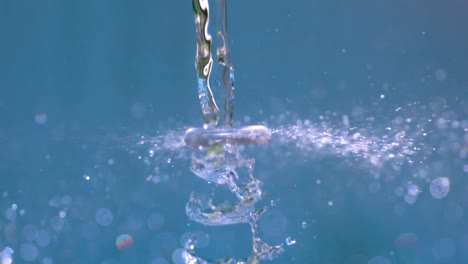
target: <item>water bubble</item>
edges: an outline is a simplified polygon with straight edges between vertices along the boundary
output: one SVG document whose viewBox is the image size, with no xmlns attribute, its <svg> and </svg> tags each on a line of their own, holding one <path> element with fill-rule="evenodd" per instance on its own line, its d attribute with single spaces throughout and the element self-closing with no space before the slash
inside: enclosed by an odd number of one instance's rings
<svg viewBox="0 0 468 264">
<path fill-rule="evenodd" d="M 419 240 L 417 235 L 413 233 L 403 233 L 399 235 L 395 241 L 395 245 L 401 247 L 406 247 L 411 246 L 417 244 L 418 240 Z"/>
<path fill-rule="evenodd" d="M 12 254 L 13 256 L 14 250 L 13 249 L 9 247 L 5 247 L 0 253 L 0 263 L 3 264 L 11 264 L 13 263 L 13 259 Z"/>
<path fill-rule="evenodd" d="M 444 81 L 446 79 L 447 75 L 446 71 L 443 69 L 437 69 L 434 73 L 436 80 L 440 81 Z"/>
<path fill-rule="evenodd" d="M 295 239 L 291 237 L 287 237 L 285 241 L 286 243 L 286 245 L 290 246 L 296 244 L 296 240 Z"/>
<path fill-rule="evenodd" d="M 301 224 L 302 228 L 305 229 L 308 227 L 308 223 L 305 221 L 304 220 Z"/>
<path fill-rule="evenodd" d="M 176 264 L 199 263 L 207 263 L 205 262 L 199 262 L 199 260 L 195 257 L 189 254 L 186 250 L 182 249 L 177 249 L 173 252 L 172 257 L 173 263 Z"/>
<path fill-rule="evenodd" d="M 15 210 L 11 208 L 7 208 L 5 211 L 5 218 L 10 221 L 14 221 L 16 219 L 17 215 L 16 210 Z"/>
<path fill-rule="evenodd" d="M 105 208 L 99 208 L 96 213 L 95 218 L 96 222 L 100 225 L 105 227 L 111 225 L 113 221 L 113 215 L 111 211 L 109 209 Z"/>
<path fill-rule="evenodd" d="M 52 264 L 54 263 L 51 257 L 44 257 L 42 260 L 42 264 Z"/>
<path fill-rule="evenodd" d="M 63 218 L 57 217 L 59 216 L 55 216 L 50 219 L 50 224 L 55 231 L 59 231 L 63 228 L 65 223 Z"/>
<path fill-rule="evenodd" d="M 432 196 L 437 199 L 441 199 L 447 196 L 449 192 L 450 188 L 450 182 L 449 178 L 443 177 L 438 177 L 431 181 L 429 189 Z"/>
<path fill-rule="evenodd" d="M 414 196 L 415 196 L 419 195 L 420 191 L 419 186 L 412 184 L 408 186 L 408 194 Z"/>
<path fill-rule="evenodd" d="M 408 187 L 407 193 L 404 197 L 406 203 L 410 204 L 414 204 L 415 203 L 417 199 L 419 194 L 420 194 L 420 190 L 419 186 L 414 184 L 410 184 Z"/>
<path fill-rule="evenodd" d="M 59 214 L 60 219 L 61 218 L 65 218 L 66 216 L 66 212 L 64 211 L 60 211 Z"/>
<path fill-rule="evenodd" d="M 121 250 L 125 249 L 129 247 L 133 244 L 133 239 L 130 235 L 126 234 L 122 234 L 118 236 L 116 240 L 116 244 L 117 248 Z"/>
<path fill-rule="evenodd" d="M 328 205 L 330 206 L 333 206 L 333 201 L 328 201 Z"/>
<path fill-rule="evenodd" d="M 89 175 L 85 174 L 84 173 L 83 178 L 87 181 L 89 181 L 91 177 Z"/>
<path fill-rule="evenodd" d="M 34 120 L 36 124 L 42 125 L 46 123 L 47 121 L 47 114 L 45 113 L 36 113 L 34 117 Z"/>
<path fill-rule="evenodd" d="M 181 236 L 180 240 L 180 244 L 185 248 L 191 250 L 195 249 L 195 247 L 200 248 L 204 248 L 208 246 L 209 242 L 209 235 L 203 232 L 186 232 Z"/>
<path fill-rule="evenodd" d="M 34 244 L 30 243 L 25 243 L 20 246 L 20 250 L 19 251 L 22 258 L 26 261 L 34 261 L 38 255 L 38 250 L 36 246 Z"/>
<path fill-rule="evenodd" d="M 417 196 L 413 195 L 412 195 L 408 193 L 408 195 L 407 193 L 404 197 L 405 202 L 409 204 L 414 204 L 416 202 L 417 198 Z"/>
<path fill-rule="evenodd" d="M 157 184 L 160 183 L 161 179 L 160 176 L 156 175 L 155 174 L 152 178 L 153 183 Z"/>
<path fill-rule="evenodd" d="M 48 232 L 44 230 L 40 230 L 36 232 L 35 240 L 38 246 L 43 247 L 47 247 L 49 244 L 51 239 L 50 236 Z"/>
</svg>

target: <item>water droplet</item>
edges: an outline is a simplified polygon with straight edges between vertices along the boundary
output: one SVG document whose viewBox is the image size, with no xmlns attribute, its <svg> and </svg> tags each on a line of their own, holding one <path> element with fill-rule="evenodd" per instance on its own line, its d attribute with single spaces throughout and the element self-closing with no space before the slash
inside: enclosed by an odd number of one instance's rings
<svg viewBox="0 0 468 264">
<path fill-rule="evenodd" d="M 287 237 L 285 241 L 288 246 L 290 246 L 296 244 L 296 240 L 295 239 L 291 237 Z"/>
<path fill-rule="evenodd" d="M 441 199 L 447 196 L 449 192 L 450 188 L 450 182 L 449 178 L 443 177 L 438 177 L 431 181 L 429 189 L 432 196 L 437 199 Z"/>
<path fill-rule="evenodd" d="M 109 209 L 105 208 L 99 208 L 96 213 L 95 218 L 96 222 L 100 225 L 105 227 L 111 225 L 113 221 L 113 215 L 111 211 Z"/>
<path fill-rule="evenodd" d="M 436 80 L 440 81 L 444 81 L 446 79 L 447 75 L 446 71 L 443 69 L 437 69 L 434 74 L 436 79 Z"/>
<path fill-rule="evenodd" d="M 20 256 L 26 261 L 34 261 L 38 255 L 38 250 L 36 246 L 34 244 L 30 243 L 25 243 L 20 246 Z"/>
<path fill-rule="evenodd" d="M 40 230 L 36 232 L 35 240 L 38 246 L 42 247 L 46 247 L 49 245 L 51 237 L 50 236 L 48 232 L 44 230 Z"/>
<path fill-rule="evenodd" d="M 12 254 L 13 256 L 14 250 L 13 249 L 9 247 L 5 247 L 0 253 L 0 260 L 2 264 L 11 264 L 13 263 L 13 259 Z"/>
<path fill-rule="evenodd" d="M 36 115 L 35 113 L 34 119 L 35 123 L 41 125 L 45 124 L 47 121 L 47 114 L 45 113 L 37 113 Z"/>
<path fill-rule="evenodd" d="M 61 218 L 65 218 L 66 216 L 66 212 L 64 211 L 60 211 L 59 214 L 60 219 Z"/>
<path fill-rule="evenodd" d="M 130 235 L 126 234 L 122 234 L 118 236 L 116 240 L 116 244 L 117 248 L 121 250 L 125 249 L 129 247 L 133 244 L 133 239 Z"/>
<path fill-rule="evenodd" d="M 16 219 L 17 215 L 16 210 L 9 208 L 8 207 L 5 211 L 5 218 L 10 221 L 14 221 Z"/>
</svg>

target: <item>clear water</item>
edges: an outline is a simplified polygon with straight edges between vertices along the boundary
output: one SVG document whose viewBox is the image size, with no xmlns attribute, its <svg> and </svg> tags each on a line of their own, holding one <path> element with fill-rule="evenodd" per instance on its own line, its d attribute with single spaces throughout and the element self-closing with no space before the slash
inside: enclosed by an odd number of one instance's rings
<svg viewBox="0 0 468 264">
<path fill-rule="evenodd" d="M 263 182 L 263 199 L 255 206 L 268 208 L 257 224 L 262 239 L 273 245 L 283 243 L 286 249 L 273 263 L 465 263 L 468 259 L 468 240 L 466 196 L 468 167 L 467 110 L 467 38 L 463 3 L 408 1 L 346 3 L 337 1 L 316 2 L 298 1 L 285 5 L 280 1 L 260 2 L 238 1 L 229 5 L 231 58 L 236 68 L 236 101 L 234 117 L 236 125 L 264 123 L 274 131 L 270 145 L 241 148 L 244 155 L 255 159 L 255 177 Z M 181 136 L 186 128 L 201 124 L 193 59 L 195 51 L 193 17 L 190 4 L 177 1 L 157 2 L 92 1 L 49 3 L 0 2 L 0 123 L 0 260 L 7 264 L 12 257 L 15 263 L 172 263 L 174 252 L 185 246 L 188 239 L 195 236 L 197 254 L 213 259 L 227 257 L 241 258 L 248 255 L 252 245 L 250 229 L 246 224 L 211 227 L 198 224 L 187 217 L 185 207 L 193 191 L 206 201 L 214 196 L 219 202 L 236 198 L 195 176 L 190 170 L 192 150 L 184 146 Z"/>
</svg>

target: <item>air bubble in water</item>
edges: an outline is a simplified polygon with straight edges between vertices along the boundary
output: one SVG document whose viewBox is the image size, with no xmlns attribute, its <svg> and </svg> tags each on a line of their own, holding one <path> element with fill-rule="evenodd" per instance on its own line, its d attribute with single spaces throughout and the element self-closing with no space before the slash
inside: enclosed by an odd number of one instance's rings
<svg viewBox="0 0 468 264">
<path fill-rule="evenodd" d="M 34 261 L 38 255 L 38 250 L 36 246 L 34 244 L 30 243 L 25 243 L 20 246 L 20 254 L 24 261 Z"/>
<path fill-rule="evenodd" d="M 129 247 L 133 244 L 133 239 L 130 235 L 126 234 L 122 234 L 118 236 L 116 240 L 116 244 L 117 248 L 121 250 L 125 249 Z"/>
<path fill-rule="evenodd" d="M 433 197 L 437 199 L 441 199 L 447 196 L 449 192 L 450 188 L 450 182 L 449 178 L 445 177 L 439 177 L 432 180 L 429 189 L 430 187 L 430 192 Z"/>
<path fill-rule="evenodd" d="M 14 221 L 15 220 L 17 215 L 16 210 L 15 210 L 11 208 L 7 208 L 5 211 L 5 218 L 10 221 Z"/>
<path fill-rule="evenodd" d="M 5 264 L 9 264 L 13 263 L 13 258 L 12 256 L 14 252 L 14 250 L 9 247 L 5 247 L 0 253 L 0 263 Z"/>
<path fill-rule="evenodd" d="M 113 221 L 113 215 L 111 211 L 109 209 L 105 208 L 101 208 L 97 210 L 95 218 L 97 223 L 102 226 L 109 226 Z"/>
<path fill-rule="evenodd" d="M 286 241 L 285 239 L 287 245 L 290 246 L 296 244 L 296 240 L 294 238 L 290 237 L 288 237 L 287 239 L 286 237 Z"/>
<path fill-rule="evenodd" d="M 36 232 L 35 236 L 35 240 L 38 246 L 43 247 L 45 247 L 49 245 L 51 238 L 48 232 L 44 230 L 40 230 Z"/>
</svg>

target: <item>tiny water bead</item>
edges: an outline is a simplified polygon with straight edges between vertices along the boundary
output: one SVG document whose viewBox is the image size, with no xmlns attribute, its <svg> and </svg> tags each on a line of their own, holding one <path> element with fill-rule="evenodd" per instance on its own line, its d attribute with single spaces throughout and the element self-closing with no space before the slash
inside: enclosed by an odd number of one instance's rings
<svg viewBox="0 0 468 264">
<path fill-rule="evenodd" d="M 51 237 L 49 233 L 45 230 L 38 230 L 35 234 L 35 241 L 38 246 L 43 247 L 47 247 L 49 244 L 51 240 Z"/>
<path fill-rule="evenodd" d="M 1 252 L 0 250 L 0 263 L 3 264 L 12 264 L 13 262 L 13 257 L 14 251 L 13 249 L 9 247 L 5 247 Z"/>
<path fill-rule="evenodd" d="M 290 246 L 296 244 L 296 240 L 295 239 L 291 237 L 287 237 L 285 241 L 286 245 Z"/>
<path fill-rule="evenodd" d="M 133 239 L 130 235 L 126 234 L 122 234 L 118 236 L 116 240 L 116 245 L 119 250 L 122 250 L 130 247 L 133 243 Z"/>
<path fill-rule="evenodd" d="M 35 123 L 39 125 L 43 125 L 46 124 L 48 118 L 46 113 L 37 113 L 36 115 L 35 113 L 34 119 Z"/>
<path fill-rule="evenodd" d="M 32 243 L 25 243 L 20 246 L 20 250 L 19 250 L 21 258 L 25 261 L 26 261 L 30 262 L 35 260 L 37 257 L 39 253 L 39 252 L 36 246 Z"/>
<path fill-rule="evenodd" d="M 113 221 L 113 215 L 111 211 L 107 208 L 99 208 L 96 213 L 95 219 L 97 223 L 101 226 L 105 227 L 111 225 Z"/>
<path fill-rule="evenodd" d="M 442 199 L 447 196 L 450 190 L 450 182 L 449 178 L 445 177 L 439 177 L 432 180 L 429 187 L 431 195 L 435 198 L 438 199 Z"/>
</svg>

